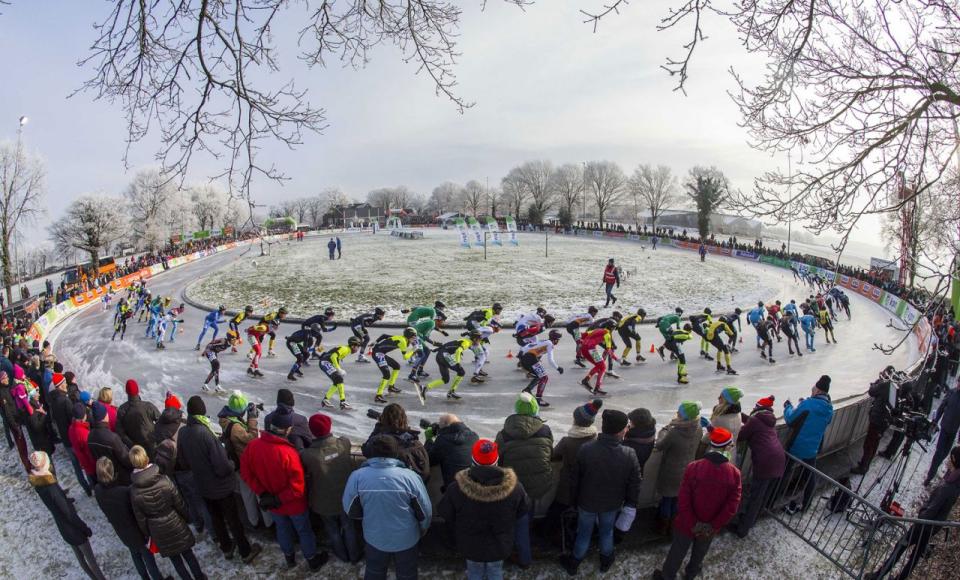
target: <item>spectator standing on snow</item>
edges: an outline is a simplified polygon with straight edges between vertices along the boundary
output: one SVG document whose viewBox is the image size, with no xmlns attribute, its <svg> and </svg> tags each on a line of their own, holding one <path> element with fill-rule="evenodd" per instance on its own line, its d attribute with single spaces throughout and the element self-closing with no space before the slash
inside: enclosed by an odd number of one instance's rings
<svg viewBox="0 0 960 580">
<path fill-rule="evenodd" d="M 685 467 L 694 459 L 702 434 L 702 429 L 699 416 L 701 409 L 699 402 L 685 401 L 679 405 L 677 415 L 672 421 L 661 430 L 654 448 L 662 453 L 657 478 L 656 489 L 661 498 L 658 511 L 656 530 L 661 536 L 668 536 L 678 509 L 678 497 Z"/>
<path fill-rule="evenodd" d="M 337 558 L 344 562 L 355 563 L 360 560 L 360 549 L 354 524 L 345 513 L 342 506 L 342 499 L 348 478 L 355 469 L 354 461 L 351 455 L 351 441 L 344 436 L 335 437 L 331 434 L 332 422 L 330 417 L 320 412 L 309 417 L 309 425 L 314 439 L 308 448 L 300 452 L 305 473 L 309 504 L 311 511 L 320 517 L 323 522 L 327 537 Z"/>
<path fill-rule="evenodd" d="M 249 443 L 258 438 L 259 432 L 257 427 L 258 417 L 258 409 L 239 391 L 234 390 L 227 403 L 217 415 L 221 431 L 220 439 L 227 451 L 227 455 L 239 471 L 243 455 Z M 242 477 L 238 481 L 239 491 L 250 526 L 259 526 L 262 517 L 264 525 L 270 527 L 273 522 L 270 512 L 261 508 L 257 494 L 252 491 Z M 284 417 L 292 421 L 294 413 L 292 407 L 284 407 Z"/>
<path fill-rule="evenodd" d="M 134 468 L 130 493 L 132 508 L 140 532 L 155 544 L 161 556 L 169 558 L 182 580 L 207 580 L 192 549 L 195 544 L 195 538 L 187 523 L 188 512 L 182 497 L 175 486 L 169 478 L 161 474 L 158 467 L 150 462 L 145 449 L 140 446 L 135 446 L 131 449 L 129 459 Z"/>
<path fill-rule="evenodd" d="M 583 445 L 597 438 L 598 432 L 594 424 L 596 416 L 603 404 L 602 399 L 596 399 L 591 402 L 575 408 L 573 412 L 573 425 L 553 449 L 551 456 L 551 461 L 559 461 L 561 464 L 555 496 L 547 515 L 547 530 L 562 530 L 568 539 L 575 535 L 575 529 L 562 528 L 562 514 L 573 505 L 572 489 L 573 485 L 572 480 L 576 470 L 576 464 L 577 454 Z"/>
<path fill-rule="evenodd" d="M 88 439 L 88 447 L 94 459 L 98 460 L 102 457 L 106 457 L 112 461 L 115 467 L 115 473 L 118 483 L 129 486 L 132 467 L 129 461 L 129 448 L 124 444 L 119 435 L 109 429 L 109 420 L 106 409 L 101 403 L 95 402 L 91 407 L 91 427 Z"/>
<path fill-rule="evenodd" d="M 109 387 L 102 387 L 99 392 L 97 400 L 103 404 L 106 408 L 109 420 L 109 427 L 111 431 L 116 431 L 117 413 L 118 411 L 117 407 L 113 405 L 113 390 Z"/>
<path fill-rule="evenodd" d="M 638 408 L 631 411 L 628 415 L 629 424 L 627 432 L 623 440 L 623 445 L 630 448 L 636 453 L 642 479 L 644 472 L 644 467 L 654 449 L 656 438 L 656 421 L 649 410 L 644 408 Z"/>
<path fill-rule="evenodd" d="M 68 437 L 64 442 L 68 452 L 74 454 L 82 470 L 77 479 L 85 491 L 92 490 L 92 486 L 96 483 L 96 462 L 89 448 L 89 438 L 91 427 L 88 418 L 88 408 L 80 403 L 76 403 L 73 410 L 73 419 L 68 430 Z M 84 476 L 81 480 L 80 474 Z"/>
<path fill-rule="evenodd" d="M 129 399 L 118 408 L 116 416 L 116 429 L 117 433 L 128 447 L 138 445 L 144 448 L 150 457 L 154 457 L 155 447 L 152 435 L 154 427 L 160 415 L 159 411 L 152 403 L 141 400 L 139 393 L 139 386 L 135 380 L 130 379 L 126 382 L 125 391 Z"/>
<path fill-rule="evenodd" d="M 296 567 L 294 535 L 311 572 L 317 571 L 327 562 L 328 556 L 326 552 L 317 552 L 316 539 L 310 523 L 304 472 L 298 452 L 286 437 L 293 427 L 292 409 L 275 415 L 269 431 L 250 441 L 240 459 L 242 479 L 259 498 L 261 507 L 271 511 L 276 528 L 276 536 L 288 568 Z"/>
<path fill-rule="evenodd" d="M 330 261 L 335 259 L 335 253 L 337 245 L 332 236 L 327 244 L 329 256 Z"/>
<path fill-rule="evenodd" d="M 776 419 L 773 409 L 775 398 L 771 395 L 758 401 L 749 418 L 740 431 L 738 442 L 747 445 L 750 449 L 752 467 L 748 498 L 743 507 L 734 531 L 741 538 L 745 538 L 755 523 L 763 506 L 772 493 L 785 470 L 786 456 L 776 430 Z"/>
<path fill-rule="evenodd" d="M 278 389 L 276 400 L 277 408 L 264 418 L 264 429 L 269 430 L 271 425 L 272 417 L 282 409 L 287 408 L 293 411 L 293 427 L 287 439 L 300 451 L 308 447 L 312 441 L 313 437 L 309 428 L 307 418 L 295 411 L 295 400 L 293 392 L 286 388 Z"/>
<path fill-rule="evenodd" d="M 401 405 L 394 403 L 385 407 L 370 436 L 360 449 L 365 457 L 372 457 L 369 445 L 372 440 L 379 435 L 386 435 L 396 440 L 399 448 L 398 458 L 422 478 L 426 483 L 430 476 L 430 461 L 426 450 L 419 440 L 419 431 L 410 428 L 405 410 Z"/>
<path fill-rule="evenodd" d="M 147 539 L 139 528 L 133 510 L 129 486 L 117 484 L 113 462 L 106 458 L 102 458 L 96 462 L 97 484 L 93 490 L 98 505 L 120 540 L 129 551 L 135 567 L 142 580 L 164 580 L 165 578 L 158 569 L 155 558 L 147 544 Z"/>
<path fill-rule="evenodd" d="M 617 298 L 612 292 L 615 285 L 618 289 L 620 285 L 620 275 L 619 270 L 616 266 L 613 258 L 610 258 L 604 270 L 602 282 L 605 287 L 606 302 L 604 308 L 609 307 L 612 301 L 615 305 Z"/>
<path fill-rule="evenodd" d="M 685 569 L 684 578 L 693 579 L 699 575 L 703 560 L 714 538 L 727 524 L 739 507 L 741 495 L 741 483 L 740 472 L 729 460 L 726 453 L 733 441 L 732 433 L 723 428 L 710 427 L 710 449 L 702 459 L 693 462 L 685 468 L 680 491 L 679 511 L 674 526 L 675 532 L 670 550 L 661 570 L 655 570 L 653 580 L 675 580 L 688 551 L 692 553 Z"/>
<path fill-rule="evenodd" d="M 497 443 L 484 439 L 475 442 L 471 450 L 472 466 L 456 473 L 455 479 L 448 487 L 438 506 L 438 513 L 445 521 L 447 532 L 453 535 L 458 552 L 467 560 L 467 580 L 498 580 L 503 578 L 503 562 L 512 552 L 517 521 L 528 512 L 526 493 L 512 469 L 497 467 L 499 458 Z"/>
<path fill-rule="evenodd" d="M 861 458 L 857 465 L 851 470 L 851 474 L 866 474 L 877 453 L 881 439 L 892 421 L 891 390 L 892 386 L 887 373 L 893 371 L 893 366 L 888 366 L 877 380 L 870 384 L 868 393 L 871 398 L 868 429 L 863 445 L 863 450 Z"/>
<path fill-rule="evenodd" d="M 83 468 L 76 453 L 73 449 L 73 444 L 69 434 L 74 417 L 74 405 L 70 400 L 67 394 L 66 381 L 62 373 L 53 373 L 51 377 L 51 389 L 47 395 L 47 406 L 56 432 L 63 446 L 63 450 L 70 461 L 77 478 L 85 492 L 89 494 L 92 490 L 86 477 L 80 475 L 93 475 L 93 468 L 89 472 Z M 2 383 L 2 374 L 0 374 L 0 383 Z"/>
<path fill-rule="evenodd" d="M 418 541 L 429 527 L 432 515 L 432 506 L 423 480 L 399 459 L 400 449 L 396 438 L 386 435 L 376 435 L 365 444 L 370 458 L 349 476 L 342 500 L 342 507 L 351 518 L 362 520 L 366 559 L 365 580 L 386 580 L 390 559 L 394 560 L 397 578 L 417 578 Z"/>
<path fill-rule="evenodd" d="M 924 484 L 929 486 L 936 475 L 943 460 L 948 454 L 952 445 L 957 441 L 957 435 L 960 428 L 960 380 L 955 387 L 947 392 L 937 409 L 933 422 L 939 424 L 940 431 L 937 443 Z"/>
<path fill-rule="evenodd" d="M 341 241 L 339 237 L 336 237 L 336 243 L 337 259 L 340 259 L 342 256 L 342 246 Z"/>
<path fill-rule="evenodd" d="M 816 466 L 817 457 L 824 434 L 833 417 L 833 407 L 829 392 L 831 381 L 830 376 L 822 375 L 812 389 L 810 398 L 802 399 L 795 409 L 789 399 L 784 402 L 784 419 L 788 426 L 796 429 L 792 443 L 787 451 L 802 462 L 812 467 Z M 802 504 L 792 501 L 786 508 L 788 514 L 806 510 L 812 501 L 816 485 L 816 481 L 809 471 L 803 470 L 798 484 L 803 486 Z"/>
<path fill-rule="evenodd" d="M 478 438 L 477 434 L 470 429 L 454 414 L 443 414 L 438 419 L 438 430 L 434 434 L 432 428 L 425 429 L 425 448 L 429 457 L 431 466 L 440 466 L 443 479 L 443 488 L 451 484 L 459 471 L 470 467 L 472 460 L 472 449 Z"/>
</svg>

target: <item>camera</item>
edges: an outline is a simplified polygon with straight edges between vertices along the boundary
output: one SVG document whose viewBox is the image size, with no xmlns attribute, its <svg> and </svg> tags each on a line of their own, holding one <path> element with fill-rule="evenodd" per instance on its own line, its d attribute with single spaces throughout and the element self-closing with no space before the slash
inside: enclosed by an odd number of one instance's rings
<svg viewBox="0 0 960 580">
<path fill-rule="evenodd" d="M 420 419 L 419 423 L 420 427 L 424 430 L 431 429 L 433 433 L 437 433 L 439 431 L 439 427 L 438 423 L 432 423 L 425 419 Z"/>
<path fill-rule="evenodd" d="M 379 420 L 382 414 L 382 413 L 374 409 L 368 409 L 366 413 L 366 416 L 371 419 L 375 420 Z"/>
<path fill-rule="evenodd" d="M 929 420 L 927 416 L 923 413 L 914 411 L 904 411 L 893 418 L 893 424 L 894 428 L 903 432 L 905 437 L 910 440 L 931 442 L 937 429 L 936 424 Z"/>
</svg>

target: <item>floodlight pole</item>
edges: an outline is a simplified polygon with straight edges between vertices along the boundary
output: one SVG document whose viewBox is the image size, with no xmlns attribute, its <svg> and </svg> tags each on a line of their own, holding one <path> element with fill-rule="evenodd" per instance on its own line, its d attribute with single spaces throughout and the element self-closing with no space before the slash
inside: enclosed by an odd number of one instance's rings
<svg viewBox="0 0 960 580">
<path fill-rule="evenodd" d="M 484 231 L 484 245 L 483 243 L 484 249 L 484 260 L 487 260 L 487 241 L 488 235 L 491 233 L 488 231 Z"/>
</svg>

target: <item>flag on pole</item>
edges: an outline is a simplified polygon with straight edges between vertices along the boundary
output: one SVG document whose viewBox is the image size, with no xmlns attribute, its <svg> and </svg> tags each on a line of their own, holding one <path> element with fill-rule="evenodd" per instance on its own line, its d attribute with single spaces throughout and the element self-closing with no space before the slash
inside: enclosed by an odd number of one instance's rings
<svg viewBox="0 0 960 580">
<path fill-rule="evenodd" d="M 519 245 L 519 241 L 517 235 L 517 229 L 515 219 L 511 216 L 507 216 L 505 219 L 506 229 L 508 233 L 509 240 L 512 245 L 517 246 Z"/>
<path fill-rule="evenodd" d="M 461 247 L 469 249 L 471 247 L 468 235 L 466 228 L 466 223 L 462 218 L 458 218 L 454 220 L 454 225 L 458 233 Z"/>
<path fill-rule="evenodd" d="M 492 217 L 488 216 L 486 219 L 486 228 L 489 233 L 490 231 L 491 238 L 493 243 L 498 246 L 502 246 L 502 242 L 498 222 Z"/>
<path fill-rule="evenodd" d="M 475 217 L 469 217 L 467 220 L 467 224 L 470 229 L 474 234 L 475 242 L 477 246 L 483 246 L 484 243 L 483 236 L 480 225 L 478 221 Z"/>
</svg>

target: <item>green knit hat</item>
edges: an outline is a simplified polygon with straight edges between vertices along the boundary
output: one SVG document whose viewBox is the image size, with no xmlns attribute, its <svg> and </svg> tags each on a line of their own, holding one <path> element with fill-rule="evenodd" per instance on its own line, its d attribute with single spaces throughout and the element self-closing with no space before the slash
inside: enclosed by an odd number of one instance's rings
<svg viewBox="0 0 960 580">
<path fill-rule="evenodd" d="M 740 401 L 743 396 L 743 392 L 739 388 L 735 387 L 727 387 L 722 390 L 721 395 L 727 403 L 731 405 L 736 404 Z"/>
<path fill-rule="evenodd" d="M 679 405 L 678 412 L 679 416 L 685 420 L 691 420 L 696 418 L 699 416 L 702 406 L 699 402 L 691 401 L 684 401 Z"/>
<path fill-rule="evenodd" d="M 522 391 L 515 404 L 515 410 L 516 414 L 520 415 L 537 416 L 539 413 L 539 405 L 535 397 L 529 393 Z"/>
<path fill-rule="evenodd" d="M 227 403 L 227 407 L 232 413 L 239 414 L 244 412 L 248 405 L 248 399 L 238 390 L 234 390 L 230 396 Z"/>
</svg>

